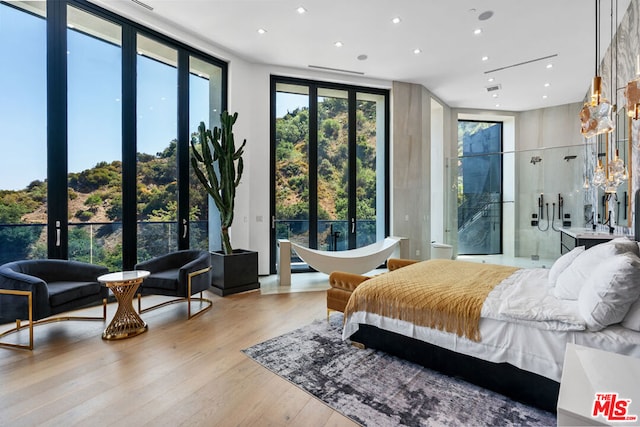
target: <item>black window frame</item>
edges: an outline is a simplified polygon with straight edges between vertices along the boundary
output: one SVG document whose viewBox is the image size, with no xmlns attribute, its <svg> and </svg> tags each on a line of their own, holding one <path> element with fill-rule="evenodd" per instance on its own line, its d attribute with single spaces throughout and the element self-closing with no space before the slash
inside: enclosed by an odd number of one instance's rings
<svg viewBox="0 0 640 427">
<path fill-rule="evenodd" d="M 276 96 L 278 84 L 288 84 L 309 87 L 309 93 L 309 200 L 309 248 L 317 248 L 318 220 L 317 187 L 317 163 L 318 159 L 317 128 L 317 109 L 318 89 L 342 90 L 348 92 L 349 116 L 348 154 L 349 158 L 349 193 L 348 218 L 356 218 L 356 163 L 357 159 L 356 146 L 356 127 L 357 93 L 368 93 L 384 96 L 385 102 L 384 120 L 385 124 L 384 136 L 384 181 L 385 189 L 384 204 L 385 222 L 384 227 L 385 236 L 389 236 L 390 224 L 390 152 L 390 90 L 385 89 L 345 84 L 275 75 L 270 75 L 270 217 L 272 218 L 270 230 L 270 274 L 276 274 L 277 247 L 275 222 L 276 206 L 275 182 L 276 176 Z M 356 233 L 348 232 L 349 248 L 354 248 L 356 244 Z"/>
<path fill-rule="evenodd" d="M 66 55 L 67 7 L 71 6 L 118 24 L 122 29 L 122 177 L 122 224 L 123 240 L 122 265 L 125 270 L 133 268 L 137 261 L 137 210 L 136 173 L 137 169 L 136 142 L 137 123 L 136 116 L 136 35 L 140 34 L 166 44 L 178 50 L 178 124 L 177 132 L 178 142 L 178 224 L 189 220 L 189 143 L 190 139 L 189 118 L 189 57 L 195 57 L 220 67 L 222 72 L 221 92 L 222 110 L 226 110 L 228 103 L 228 63 L 121 16 L 83 0 L 48 0 L 46 6 L 47 62 L 47 148 L 48 212 L 47 229 L 49 258 L 68 259 L 67 130 L 67 59 Z M 178 231 L 178 249 L 189 249 L 189 232 L 185 238 Z"/>
</svg>

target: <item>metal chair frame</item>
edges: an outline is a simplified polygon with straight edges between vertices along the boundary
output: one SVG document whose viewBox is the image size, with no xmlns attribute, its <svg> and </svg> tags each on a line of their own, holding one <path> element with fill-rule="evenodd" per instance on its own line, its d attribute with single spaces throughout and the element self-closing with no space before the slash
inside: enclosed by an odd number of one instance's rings
<svg viewBox="0 0 640 427">
<path fill-rule="evenodd" d="M 203 291 L 200 292 L 200 297 L 192 298 L 191 294 L 192 278 L 201 274 L 207 273 L 211 270 L 211 266 L 203 269 L 188 273 L 187 288 L 187 296 L 186 297 L 177 298 L 154 305 L 143 309 L 141 302 L 142 295 L 138 292 L 138 313 L 141 314 L 166 306 L 187 301 L 187 308 L 188 320 L 189 320 L 202 314 L 211 308 L 213 304 L 213 301 L 203 297 Z M 199 301 L 203 303 L 207 305 L 194 314 L 191 314 L 191 301 Z"/>
<path fill-rule="evenodd" d="M 107 298 L 103 299 L 103 317 L 77 316 L 64 316 L 48 317 L 37 321 L 33 321 L 33 296 L 31 291 L 11 290 L 0 289 L 0 294 L 19 296 L 23 296 L 27 298 L 28 302 L 28 317 L 29 345 L 4 342 L 0 342 L 0 347 L 3 347 L 15 349 L 34 350 L 34 327 L 40 325 L 56 322 L 72 320 L 83 321 L 95 321 L 99 320 L 106 321 L 107 307 Z M 16 327 L 0 333 L 0 339 L 17 332 L 27 327 L 22 325 L 21 319 L 16 319 Z"/>
</svg>

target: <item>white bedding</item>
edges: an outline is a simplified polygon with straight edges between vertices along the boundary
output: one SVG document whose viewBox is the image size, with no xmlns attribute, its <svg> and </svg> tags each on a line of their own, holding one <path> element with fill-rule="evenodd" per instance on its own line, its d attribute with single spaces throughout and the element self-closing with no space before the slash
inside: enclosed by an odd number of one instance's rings
<svg viewBox="0 0 640 427">
<path fill-rule="evenodd" d="M 480 325 L 481 342 L 475 342 L 457 335 L 362 311 L 356 312 L 346 319 L 343 331 L 343 339 L 347 339 L 358 330 L 360 324 L 366 324 L 431 343 L 450 350 L 498 363 L 507 362 L 517 367 L 560 382 L 565 348 L 568 342 L 634 356 L 640 358 L 640 333 L 615 324 L 597 332 L 585 331 L 585 323 L 578 311 L 577 302 L 557 299 L 548 285 L 548 269 L 521 269 L 494 288 L 483 305 Z"/>
</svg>

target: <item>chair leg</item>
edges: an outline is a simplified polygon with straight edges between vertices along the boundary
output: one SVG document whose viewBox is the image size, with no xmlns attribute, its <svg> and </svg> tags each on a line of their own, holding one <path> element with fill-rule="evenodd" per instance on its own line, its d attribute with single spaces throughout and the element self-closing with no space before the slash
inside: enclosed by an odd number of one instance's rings
<svg viewBox="0 0 640 427">
<path fill-rule="evenodd" d="M 75 316 L 65 316 L 51 317 L 36 321 L 33 320 L 33 297 L 31 291 L 5 290 L 0 290 L 0 294 L 24 296 L 28 297 L 28 317 L 29 339 L 29 345 L 0 342 L 0 347 L 4 347 L 28 350 L 34 350 L 34 327 L 39 325 L 61 321 L 73 320 L 86 321 L 94 321 L 98 320 L 105 321 L 107 312 L 107 299 L 103 298 L 103 312 L 101 317 Z M 16 319 L 16 327 L 8 330 L 0 334 L 0 338 L 18 332 L 24 328 L 20 319 Z"/>
<path fill-rule="evenodd" d="M 203 297 L 202 290 L 200 293 L 200 297 L 194 299 L 206 304 L 208 305 L 191 316 L 191 299 L 192 278 L 201 274 L 207 273 L 211 270 L 211 266 L 188 274 L 187 298 L 188 310 L 188 319 L 195 317 L 203 313 L 211 308 L 213 303 L 212 301 Z"/>
<path fill-rule="evenodd" d="M 0 346 L 19 349 L 32 350 L 34 346 L 33 327 L 33 296 L 31 291 L 11 290 L 0 290 L 0 294 L 19 296 L 23 296 L 27 297 L 28 307 L 29 336 L 29 343 L 28 345 L 0 342 Z M 22 327 L 20 319 L 16 319 L 16 327 L 0 334 L 0 338 L 19 331 Z"/>
<path fill-rule="evenodd" d="M 138 293 L 138 310 L 140 314 L 159 308 L 176 303 L 187 301 L 187 311 L 188 319 L 198 316 L 211 308 L 213 303 L 212 301 L 203 297 L 203 293 L 200 291 L 200 296 L 196 298 L 192 298 L 191 292 L 192 282 L 192 278 L 198 275 L 206 273 L 212 268 L 208 267 L 188 274 L 186 297 L 169 300 L 144 309 L 141 308 L 140 295 Z M 191 301 L 199 301 L 206 304 L 205 308 L 201 309 L 193 315 L 191 313 Z"/>
</svg>

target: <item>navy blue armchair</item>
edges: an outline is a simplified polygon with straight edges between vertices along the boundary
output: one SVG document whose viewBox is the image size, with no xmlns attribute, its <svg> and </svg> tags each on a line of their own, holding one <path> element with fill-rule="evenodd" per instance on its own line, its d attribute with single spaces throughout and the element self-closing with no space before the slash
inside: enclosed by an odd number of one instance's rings
<svg viewBox="0 0 640 427">
<path fill-rule="evenodd" d="M 33 325 L 62 320 L 106 320 L 106 302 L 109 290 L 97 281 L 97 277 L 108 272 L 107 268 L 77 261 L 44 259 L 40 260 L 26 260 L 11 262 L 0 266 L 0 323 L 16 322 L 16 327 L 0 334 L 0 338 L 22 329 L 21 320 L 27 320 L 29 324 L 29 345 L 13 344 L 0 342 L 2 346 L 33 350 Z M 99 303 L 103 304 L 103 317 L 50 317 L 66 312 Z"/>
</svg>

